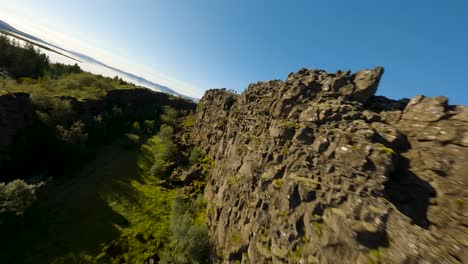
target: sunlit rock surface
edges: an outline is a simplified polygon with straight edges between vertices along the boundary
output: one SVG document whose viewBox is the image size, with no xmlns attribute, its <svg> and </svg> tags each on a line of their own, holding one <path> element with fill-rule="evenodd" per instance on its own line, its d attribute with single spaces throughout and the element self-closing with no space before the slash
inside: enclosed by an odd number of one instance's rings
<svg viewBox="0 0 468 264">
<path fill-rule="evenodd" d="M 384 68 L 378 67 L 352 74 L 348 71 L 331 74 L 324 71 L 303 69 L 290 75 L 285 82 L 277 80 L 252 84 L 241 96 L 224 90 L 208 90 L 198 106 L 194 137 L 197 145 L 208 153 L 216 162 L 208 181 L 204 196 L 208 201 L 208 220 L 217 262 L 226 263 L 360 263 L 468 263 L 467 217 L 468 129 L 468 108 L 464 106 L 450 106 L 445 97 L 428 98 L 423 96 L 397 101 L 374 95 Z"/>
</svg>

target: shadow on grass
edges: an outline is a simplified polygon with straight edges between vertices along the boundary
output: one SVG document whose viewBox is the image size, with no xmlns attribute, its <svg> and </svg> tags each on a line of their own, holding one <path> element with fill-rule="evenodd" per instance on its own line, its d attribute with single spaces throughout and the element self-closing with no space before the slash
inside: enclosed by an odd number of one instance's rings
<svg viewBox="0 0 468 264">
<path fill-rule="evenodd" d="M 130 224 L 124 216 L 116 212 L 110 205 L 113 201 L 125 200 L 127 204 L 138 203 L 140 195 L 132 185 L 132 181 L 141 181 L 138 175 L 137 158 L 138 150 L 122 148 L 119 142 L 105 147 L 97 153 L 96 158 L 81 171 L 77 176 L 70 178 L 65 182 L 59 183 L 52 182 L 43 192 L 38 202 L 22 216 L 4 216 L 0 229 L 2 236 L 0 240 L 0 263 L 55 263 L 87 263 L 87 258 L 98 255 L 103 246 L 120 236 L 121 230 Z"/>
</svg>

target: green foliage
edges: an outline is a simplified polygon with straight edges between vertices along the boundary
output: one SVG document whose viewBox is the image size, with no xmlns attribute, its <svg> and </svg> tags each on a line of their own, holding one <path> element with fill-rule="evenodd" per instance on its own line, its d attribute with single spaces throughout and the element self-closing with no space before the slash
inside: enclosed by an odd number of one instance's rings
<svg viewBox="0 0 468 264">
<path fill-rule="evenodd" d="M 205 223 L 205 217 L 206 203 L 200 196 L 192 202 L 185 201 L 184 196 L 178 193 L 174 198 L 170 219 L 170 225 L 171 235 L 169 239 L 170 241 L 163 254 L 162 255 L 160 263 L 173 263 L 177 264 L 192 263 L 207 263 L 208 259 L 209 247 L 208 229 Z"/>
<path fill-rule="evenodd" d="M 159 134 L 150 138 L 142 147 L 141 150 L 142 154 L 138 163 L 141 170 L 146 173 L 152 176 L 163 177 L 169 172 L 169 169 L 173 167 L 175 163 L 174 161 L 176 157 L 177 152 L 177 148 L 175 144 L 171 140 L 173 135 L 172 128 L 168 126 L 162 127 Z"/>
<path fill-rule="evenodd" d="M 151 256 L 157 255 L 167 263 L 204 263 L 208 258 L 208 230 L 205 224 L 205 204 L 201 198 L 191 201 L 179 195 L 174 197 L 179 185 L 162 184 L 177 166 L 186 165 L 186 161 L 202 163 L 204 173 L 214 166 L 214 162 L 200 151 L 193 151 L 187 158 L 186 146 L 180 154 L 173 140 L 178 117 L 187 114 L 170 107 L 163 107 L 162 123 L 158 134 L 149 138 L 139 151 L 140 157 L 136 159 L 137 148 L 122 148 L 124 141 L 138 144 L 157 131 L 156 120 L 131 119 L 126 117 L 129 111 L 116 105 L 109 111 L 76 120 L 81 115 L 72 97 L 79 99 L 100 98 L 110 90 L 136 88 L 117 77 L 112 79 L 83 72 L 78 65 L 49 64 L 45 55 L 40 55 L 30 47 L 23 49 L 0 40 L 0 94 L 21 91 L 31 94 L 34 109 L 40 121 L 35 123 L 34 128 L 17 137 L 28 139 L 16 144 L 11 156 L 19 160 L 10 167 L 16 169 L 25 164 L 49 175 L 79 175 L 69 181 L 62 177 L 49 186 L 46 192 L 41 192 L 40 201 L 25 212 L 29 216 L 24 218 L 28 223 L 17 223 L 7 237 L 14 237 L 12 246 L 6 238 L 1 248 L 7 248 L 0 255 L 0 262 L 11 263 L 30 263 L 44 258 L 50 263 L 146 263 Z M 21 214 L 36 198 L 35 190 L 42 184 L 33 185 L 17 180 L 6 184 L 0 182 L 0 213 Z M 86 145 L 86 150 L 103 146 L 89 144 L 115 135 L 119 136 L 119 141 L 106 148 L 106 152 L 96 151 L 96 160 L 84 166 L 88 158 L 74 147 Z M 203 185 L 203 180 L 198 179 L 192 183 L 190 197 L 199 193 Z M 71 168 L 71 159 L 84 167 L 82 172 Z M 192 128 L 195 118 L 184 118 L 184 126 Z M 0 224 L 0 233 L 5 234 L 9 226 Z M 20 160 L 24 155 L 32 160 Z M 47 170 L 57 169 L 54 173 Z"/>
<path fill-rule="evenodd" d="M 153 134 L 154 133 L 156 128 L 155 121 L 156 120 L 145 120 L 144 123 L 143 127 L 144 127 L 145 132 L 149 134 Z"/>
<path fill-rule="evenodd" d="M 142 182 L 135 181 L 131 183 L 133 189 L 138 195 L 138 201 L 131 200 L 124 196 L 109 197 L 108 200 L 110 206 L 117 212 L 123 215 L 129 221 L 129 225 L 121 230 L 120 236 L 111 243 L 103 247 L 102 252 L 97 258 L 97 263 L 144 263 L 150 257 L 156 253 L 160 253 L 170 241 L 171 231 L 170 221 L 174 192 L 155 185 L 146 179 Z"/>
<path fill-rule="evenodd" d="M 163 109 L 163 113 L 161 116 L 161 118 L 162 122 L 166 124 L 174 127 L 177 123 L 177 120 L 178 114 L 177 110 L 173 108 L 168 106 L 164 106 Z"/>
<path fill-rule="evenodd" d="M 277 189 L 281 188 L 284 184 L 284 180 L 280 179 L 274 179 L 272 183 L 274 188 L 278 188 Z"/>
<path fill-rule="evenodd" d="M 141 130 L 139 122 L 135 121 L 134 123 L 133 121 L 132 128 L 132 132 L 135 133 L 139 133 Z"/>
<path fill-rule="evenodd" d="M 294 122 L 288 121 L 286 122 L 285 122 L 281 125 L 284 127 L 291 130 L 295 130 L 295 129 L 299 128 L 299 124 Z"/>
<path fill-rule="evenodd" d="M 0 74 L 0 86 L 3 91 L 9 92 L 20 91 L 36 95 L 52 97 L 55 96 L 72 96 L 78 98 L 95 98 L 103 96 L 108 90 L 117 89 L 135 88 L 135 86 L 127 83 L 117 77 L 113 79 L 88 73 L 82 71 L 78 65 L 50 64 L 47 56 L 34 49 L 33 45 L 27 44 L 23 47 L 20 46 L 2 35 L 0 35 Z M 7 78 L 11 76 L 14 80 Z"/>
<path fill-rule="evenodd" d="M 140 137 L 138 135 L 134 134 L 129 133 L 131 134 L 126 134 L 127 139 L 132 143 L 132 144 L 137 145 L 140 143 Z"/>
<path fill-rule="evenodd" d="M 228 120 L 226 119 L 228 118 L 224 117 L 222 118 L 221 118 L 217 121 L 216 126 L 217 128 L 221 128 L 225 126 L 226 125 Z"/>
<path fill-rule="evenodd" d="M 386 147 L 382 145 L 380 145 L 379 148 L 379 150 L 386 153 L 391 155 L 395 154 L 395 151 L 393 149 Z"/>
<path fill-rule="evenodd" d="M 238 183 L 240 179 L 240 177 L 236 175 L 232 176 L 228 179 L 228 184 L 231 186 L 236 186 Z"/>
<path fill-rule="evenodd" d="M 378 249 L 373 249 L 369 251 L 367 256 L 368 256 L 369 263 L 374 264 L 376 264 L 381 263 L 382 259 L 381 250 L 381 248 L 376 248 Z"/>
<path fill-rule="evenodd" d="M 288 216 L 288 212 L 283 210 L 281 210 L 281 212 L 280 210 L 278 215 L 281 217 L 283 217 L 283 218 Z"/>
<path fill-rule="evenodd" d="M 192 114 L 187 116 L 183 119 L 182 124 L 182 126 L 187 129 L 189 129 L 193 127 L 195 123 L 195 116 Z"/>
<path fill-rule="evenodd" d="M 160 263 L 205 263 L 208 259 L 209 246 L 208 229 L 205 223 L 206 202 L 200 196 L 194 200 L 190 200 L 176 189 L 167 189 L 158 185 L 162 176 L 169 173 L 175 162 L 176 145 L 171 141 L 173 134 L 173 128 L 167 125 L 162 125 L 159 133 L 148 140 L 141 148 L 139 164 L 143 176 L 142 180 L 132 182 L 132 186 L 141 194 L 138 203 L 123 200 L 111 201 L 110 205 L 117 211 L 125 215 L 130 222 L 130 226 L 123 229 L 119 239 L 103 248 L 103 253 L 98 257 L 98 261 L 117 263 L 144 263 L 150 256 L 157 255 L 161 258 Z M 169 163 L 170 167 L 160 168 Z M 196 160 L 203 161 L 201 155 Z M 135 208 L 136 203 L 141 207 Z M 210 163 L 209 158 L 204 161 Z"/>
<path fill-rule="evenodd" d="M 174 128 L 168 125 L 164 124 L 162 126 L 161 124 L 160 130 L 158 134 L 159 137 L 163 140 L 168 140 L 168 141 L 172 140 L 174 133 Z"/>
<path fill-rule="evenodd" d="M 11 41 L 6 37 L 0 34 L 0 67 L 6 70 L 10 76 L 16 79 L 23 77 L 29 77 L 36 78 L 42 76 L 48 67 L 49 65 L 49 61 L 46 55 L 42 54 L 35 50 L 31 44 L 27 44 L 23 47 L 20 46 Z"/>
<path fill-rule="evenodd" d="M 204 156 L 204 152 L 199 149 L 199 148 L 196 147 L 191 150 L 188 160 L 189 160 L 189 165 L 193 165 L 197 163 L 201 162 Z"/>
<path fill-rule="evenodd" d="M 459 198 L 456 198 L 458 199 L 455 199 L 455 203 L 460 206 L 462 206 L 466 203 L 465 202 L 463 199 Z"/>
<path fill-rule="evenodd" d="M 79 120 L 79 121 L 74 122 L 71 127 L 68 128 L 68 129 L 60 125 L 57 126 L 57 135 L 59 139 L 65 142 L 72 144 L 78 145 L 82 145 L 86 142 L 88 138 L 88 134 L 84 132 L 85 125 L 83 121 Z"/>
<path fill-rule="evenodd" d="M 71 96 L 80 99 L 99 98 L 105 95 L 109 90 L 135 88 L 137 87 L 130 85 L 120 85 L 109 78 L 92 74 L 87 72 L 82 72 L 80 73 L 72 73 L 52 78 L 46 75 L 37 79 L 25 78 L 21 78 L 20 83 L 14 80 L 0 79 L 0 89 L 7 92 L 25 92 L 37 97 L 48 97 Z"/>
<path fill-rule="evenodd" d="M 102 127 L 104 125 L 103 122 L 103 116 L 101 114 L 97 114 L 99 115 L 93 116 L 93 122 L 95 127 Z"/>
<path fill-rule="evenodd" d="M 57 64 L 50 64 L 46 72 L 46 75 L 53 79 L 56 79 L 65 75 L 67 75 L 75 73 L 81 73 L 83 72 L 80 67 L 76 64 L 72 65 L 67 65 L 59 63 L 55 63 Z"/>
<path fill-rule="evenodd" d="M 295 248 L 294 252 L 294 256 L 297 258 L 301 258 L 302 256 L 302 251 L 300 246 L 298 245 L 296 245 Z"/>
<path fill-rule="evenodd" d="M 112 111 L 112 115 L 115 117 L 119 117 L 123 115 L 123 111 L 120 107 L 116 106 L 113 106 Z"/>
<path fill-rule="evenodd" d="M 71 104 L 69 100 L 67 100 L 55 97 L 34 96 L 32 97 L 33 103 L 36 109 L 36 113 L 41 121 L 51 127 L 55 126 L 58 124 L 63 123 L 69 120 L 73 112 Z"/>
<path fill-rule="evenodd" d="M 230 243 L 235 244 L 239 243 L 240 242 L 240 238 L 238 234 L 237 233 L 233 233 L 230 238 Z"/>
<path fill-rule="evenodd" d="M 204 155 L 206 156 L 201 160 L 202 170 L 203 168 L 203 173 L 207 174 L 211 169 L 215 167 L 215 161 L 211 159 L 208 155 Z"/>
<path fill-rule="evenodd" d="M 201 198 L 192 202 L 181 199 L 174 199 L 175 189 L 166 189 L 160 185 L 160 179 L 169 175 L 175 167 L 188 158 L 178 154 L 177 146 L 173 141 L 177 119 L 181 114 L 175 108 L 165 107 L 161 119 L 163 123 L 157 135 L 150 138 L 141 148 L 141 154 L 138 162 L 129 156 L 137 148 L 120 148 L 125 140 L 138 144 L 149 135 L 154 134 L 157 129 L 155 120 L 139 120 L 125 119 L 122 109 L 116 104 L 109 113 L 102 113 L 81 121 L 75 119 L 80 113 L 74 113 L 72 97 L 82 100 L 103 97 L 110 90 L 136 88 L 117 77 L 112 79 L 83 72 L 78 65 L 49 64 L 47 57 L 39 53 L 30 45 L 24 48 L 14 45 L 4 38 L 0 38 L 0 93 L 25 92 L 30 94 L 39 121 L 31 131 L 34 136 L 27 134 L 25 143 L 12 153 L 12 157 L 32 156 L 30 162 L 18 162 L 10 167 L 27 164 L 43 171 L 60 167 L 60 172 L 52 175 L 75 174 L 66 161 L 75 160 L 82 165 L 84 157 L 74 154 L 76 145 L 89 144 L 97 130 L 102 129 L 101 140 L 113 132 L 116 125 L 124 126 L 125 130 L 119 131 L 119 136 L 127 135 L 107 153 L 99 154 L 97 159 L 84 169 L 80 176 L 68 182 L 62 178 L 49 187 L 46 198 L 25 213 L 29 215 L 32 209 L 37 217 L 23 217 L 29 221 L 28 225 L 18 224 L 13 230 L 22 232 L 14 238 L 16 243 L 0 254 L 0 262 L 15 263 L 18 257 L 22 260 L 36 260 L 38 252 L 51 263 L 144 263 L 152 256 L 156 254 L 175 263 L 200 263 L 207 259 L 207 228 L 205 224 L 205 206 Z M 0 212 L 21 214 L 36 198 L 35 190 L 41 185 L 33 185 L 18 180 L 5 184 L 0 182 Z M 212 166 L 214 162 L 199 155 L 191 158 L 202 162 L 207 167 Z M 51 212 L 46 217 L 40 209 L 45 205 Z M 189 127 L 193 126 L 194 119 L 187 118 L 184 123 Z M 0 225 L 0 230 L 3 235 L 9 227 Z M 34 156 L 39 152 L 44 153 L 41 157 Z"/>
<path fill-rule="evenodd" d="M 36 200 L 36 190 L 45 184 L 42 182 L 38 184 L 28 184 L 22 180 L 18 179 L 7 184 L 3 183 L 4 182 L 0 183 L 0 213 L 11 212 L 17 215 L 23 214 L 26 209 Z"/>
<path fill-rule="evenodd" d="M 314 227 L 314 231 L 318 237 L 321 237 L 322 235 L 322 223 L 320 222 L 315 222 Z"/>
<path fill-rule="evenodd" d="M 280 152 L 282 155 L 287 155 L 288 153 L 288 148 L 287 147 L 283 147 Z"/>
</svg>

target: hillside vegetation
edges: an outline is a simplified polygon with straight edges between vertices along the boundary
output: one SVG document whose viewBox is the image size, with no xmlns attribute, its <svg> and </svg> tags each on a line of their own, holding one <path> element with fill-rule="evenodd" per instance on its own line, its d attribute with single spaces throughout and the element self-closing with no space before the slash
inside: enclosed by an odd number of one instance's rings
<svg viewBox="0 0 468 264">
<path fill-rule="evenodd" d="M 0 35 L 0 68 L 0 94 L 11 92 L 25 92 L 31 94 L 34 98 L 58 96 L 70 96 L 78 99 L 97 98 L 104 96 L 107 91 L 118 89 L 125 89 L 136 88 L 135 85 L 127 83 L 118 77 L 110 78 L 96 75 L 82 71 L 77 64 L 73 65 L 56 64 L 50 63 L 48 57 L 36 50 L 32 44 L 27 44 L 23 47 L 16 42 L 4 36 Z"/>
<path fill-rule="evenodd" d="M 0 109 L 5 115 L 0 116 L 0 181 L 0 232 L 3 238 L 0 242 L 0 263 L 147 263 L 154 260 L 163 263 L 206 263 L 209 254 L 208 231 L 205 222 L 205 203 L 201 197 L 205 183 L 204 178 L 212 166 L 211 160 L 187 141 L 187 130 L 192 126 L 190 114 L 196 105 L 182 99 L 136 87 L 116 77 L 112 79 L 84 72 L 76 65 L 72 66 L 50 63 L 47 58 L 29 45 L 22 47 L 0 36 L 0 69 Z"/>
</svg>

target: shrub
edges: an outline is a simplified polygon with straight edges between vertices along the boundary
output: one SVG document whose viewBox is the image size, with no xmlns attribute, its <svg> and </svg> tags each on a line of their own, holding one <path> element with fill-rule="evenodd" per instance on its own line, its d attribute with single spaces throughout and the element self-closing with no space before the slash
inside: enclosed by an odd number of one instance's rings
<svg viewBox="0 0 468 264">
<path fill-rule="evenodd" d="M 79 121 L 74 122 L 72 126 L 71 127 L 67 129 L 60 125 L 57 126 L 57 137 L 61 140 L 66 142 L 69 143 L 77 145 L 84 144 L 88 138 L 88 134 L 84 132 L 85 125 L 83 121 L 79 120 Z"/>
<path fill-rule="evenodd" d="M 174 134 L 174 130 L 171 126 L 164 124 L 162 126 L 161 124 L 160 130 L 158 134 L 159 138 L 161 138 L 163 140 L 172 140 Z"/>
<path fill-rule="evenodd" d="M 3 183 L 4 182 L 0 183 L 0 212 L 12 212 L 18 215 L 23 214 L 26 209 L 36 200 L 36 190 L 41 187 L 44 183 L 42 182 L 38 184 L 28 184 L 22 180 L 18 179 L 7 184 Z"/>
<path fill-rule="evenodd" d="M 168 106 L 164 106 L 163 111 L 163 115 L 162 113 L 161 118 L 162 122 L 171 126 L 175 126 L 177 122 L 177 118 L 178 114 L 177 110 L 173 108 Z"/>
<path fill-rule="evenodd" d="M 121 108 L 117 106 L 113 106 L 112 111 L 112 116 L 115 117 L 121 117 L 123 115 L 123 111 L 122 108 Z"/>
<path fill-rule="evenodd" d="M 140 141 L 140 137 L 138 135 L 134 134 L 126 134 L 127 139 L 133 144 L 136 145 L 138 145 Z"/>
<path fill-rule="evenodd" d="M 144 128 L 145 132 L 149 134 L 153 134 L 155 131 L 155 121 L 153 120 L 145 120 L 144 123 Z"/>
<path fill-rule="evenodd" d="M 204 154 L 200 149 L 195 147 L 191 151 L 188 160 L 190 165 L 193 165 L 197 163 L 201 162 L 202 158 L 203 158 Z"/>
<path fill-rule="evenodd" d="M 175 144 L 169 139 L 164 139 L 159 136 L 153 136 L 142 146 L 140 158 L 138 164 L 140 168 L 143 172 L 152 176 L 160 177 L 164 176 L 175 163 L 174 161 L 176 157 L 177 152 L 177 148 Z"/>
<path fill-rule="evenodd" d="M 61 123 L 64 123 L 69 120 L 73 112 L 71 102 L 67 100 L 55 97 L 34 96 L 32 99 L 35 107 L 37 109 L 36 112 L 40 120 L 49 126 L 54 126 Z"/>
<path fill-rule="evenodd" d="M 139 122 L 135 121 L 134 123 L 133 121 L 132 128 L 133 129 L 131 129 L 133 133 L 139 133 L 141 129 L 140 126 Z"/>
<path fill-rule="evenodd" d="M 93 116 L 93 123 L 94 127 L 101 128 L 105 127 L 104 126 L 103 120 L 103 116 L 101 114 L 97 114 L 99 115 Z"/>
<path fill-rule="evenodd" d="M 193 127 L 195 123 L 195 116 L 192 114 L 184 118 L 184 120 L 182 122 L 182 126 L 187 129 L 189 129 Z"/>
<path fill-rule="evenodd" d="M 164 253 L 162 254 L 160 263 L 173 263 L 177 264 L 190 263 L 208 263 L 209 245 L 208 229 L 205 223 L 205 216 L 206 204 L 200 196 L 192 202 L 186 202 L 183 195 L 179 194 L 174 197 L 170 219 L 170 229 L 171 231 L 170 242 Z"/>
<path fill-rule="evenodd" d="M 72 65 L 67 65 L 59 63 L 55 63 L 57 64 L 50 64 L 48 69 L 46 73 L 49 77 L 55 79 L 64 75 L 68 75 L 74 73 L 81 73 L 83 72 L 80 67 L 76 64 Z"/>
</svg>

